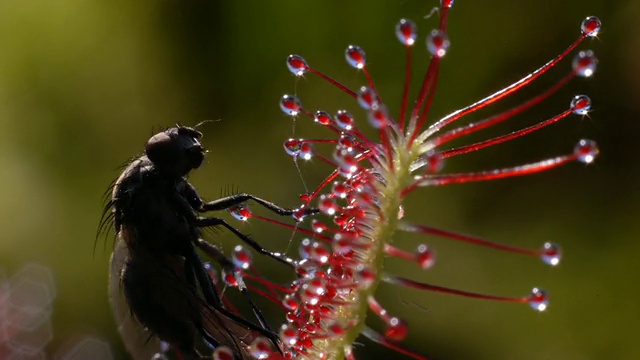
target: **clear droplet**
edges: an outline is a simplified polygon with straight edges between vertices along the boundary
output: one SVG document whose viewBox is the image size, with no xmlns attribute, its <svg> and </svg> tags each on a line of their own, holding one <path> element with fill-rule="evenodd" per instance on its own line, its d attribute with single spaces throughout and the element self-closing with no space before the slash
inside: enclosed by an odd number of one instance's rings
<svg viewBox="0 0 640 360">
<path fill-rule="evenodd" d="M 282 111 L 286 114 L 290 116 L 297 116 L 301 110 L 302 106 L 301 102 L 296 96 L 290 95 L 284 95 L 280 101 L 280 106 Z"/>
<path fill-rule="evenodd" d="M 287 312 L 285 315 L 286 320 L 288 323 L 292 323 L 294 324 L 299 322 L 300 321 L 300 317 L 295 314 L 297 313 L 291 312 Z"/>
<path fill-rule="evenodd" d="M 577 95 L 571 100 L 570 107 L 574 114 L 579 115 L 587 115 L 591 108 L 591 101 L 589 97 L 585 95 Z"/>
<path fill-rule="evenodd" d="M 317 332 L 317 330 L 318 330 L 316 325 L 311 323 L 306 323 L 304 326 L 304 330 L 309 333 L 313 334 Z"/>
<path fill-rule="evenodd" d="M 342 132 L 339 137 L 338 141 L 338 145 L 342 151 L 343 150 L 344 150 L 348 152 L 352 152 L 358 143 L 356 139 L 353 135 L 348 133 Z"/>
<path fill-rule="evenodd" d="M 305 309 L 310 312 L 314 311 L 314 307 L 320 302 L 321 298 L 321 297 L 311 291 L 307 291 L 308 285 L 304 284 L 302 287 L 300 295 L 302 301 Z"/>
<path fill-rule="evenodd" d="M 290 72 L 297 76 L 302 76 L 308 69 L 307 63 L 304 58 L 298 55 L 289 55 L 287 59 L 287 65 Z"/>
<path fill-rule="evenodd" d="M 228 208 L 228 212 L 235 218 L 240 221 L 247 221 L 252 215 L 251 211 L 249 209 L 247 203 L 243 203 L 238 205 Z"/>
<path fill-rule="evenodd" d="M 450 46 L 450 42 L 445 32 L 436 29 L 431 31 L 426 41 L 428 51 L 435 57 L 443 57 L 448 50 Z"/>
<path fill-rule="evenodd" d="M 342 227 L 346 226 L 346 225 L 351 218 L 350 215 L 344 213 L 342 214 L 336 215 L 333 220 L 335 224 L 342 228 Z"/>
<path fill-rule="evenodd" d="M 393 317 L 389 319 L 385 333 L 385 338 L 397 342 L 404 340 L 409 332 L 409 328 L 407 323 L 401 319 L 396 317 Z"/>
<path fill-rule="evenodd" d="M 368 112 L 368 120 L 372 127 L 379 129 L 386 128 L 390 124 L 390 120 L 387 112 L 385 106 L 379 106 L 379 107 Z"/>
<path fill-rule="evenodd" d="M 529 304 L 533 309 L 541 312 L 546 310 L 548 306 L 549 302 L 548 295 L 546 291 L 538 288 L 533 288 L 531 293 L 529 297 Z"/>
<path fill-rule="evenodd" d="M 548 242 L 545 242 L 541 250 L 541 258 L 546 264 L 554 266 L 559 265 L 562 255 L 561 247 L 557 244 Z"/>
<path fill-rule="evenodd" d="M 311 200 L 313 195 L 313 193 L 307 192 L 299 195 L 299 199 L 303 202 L 307 202 Z"/>
<path fill-rule="evenodd" d="M 350 155 L 346 155 L 341 157 L 339 163 L 339 168 L 340 174 L 344 177 L 348 179 L 352 177 L 360 171 L 360 166 L 356 158 Z"/>
<path fill-rule="evenodd" d="M 377 203 L 377 199 L 370 191 L 366 190 L 359 189 L 359 190 L 356 194 L 353 205 L 355 206 L 359 206 L 364 207 L 369 206 L 375 203 Z"/>
<path fill-rule="evenodd" d="M 297 139 L 289 138 L 291 139 L 286 140 L 283 145 L 284 145 L 285 151 L 290 155 L 294 157 L 297 157 L 300 151 L 300 149 L 302 141 L 301 141 Z"/>
<path fill-rule="evenodd" d="M 421 268 L 426 270 L 434 265 L 435 261 L 435 255 L 433 251 L 428 246 L 424 244 L 420 244 L 417 248 L 415 256 L 416 261 Z"/>
<path fill-rule="evenodd" d="M 231 287 L 237 287 L 239 283 L 238 284 L 238 280 L 234 271 L 229 271 L 223 268 L 222 271 L 222 278 L 225 283 L 226 284 Z"/>
<path fill-rule="evenodd" d="M 361 168 L 355 156 L 348 152 L 338 148 L 334 153 L 333 157 L 337 164 L 340 175 L 348 179 L 352 178 L 355 174 L 359 172 Z"/>
<path fill-rule="evenodd" d="M 219 346 L 214 350 L 213 355 L 213 360 L 234 360 L 235 358 L 233 351 L 229 348 L 225 346 Z"/>
<path fill-rule="evenodd" d="M 334 117 L 335 122 L 337 126 L 344 130 L 348 131 L 352 129 L 355 123 L 355 121 L 353 117 L 348 111 L 344 110 L 339 110 Z"/>
<path fill-rule="evenodd" d="M 343 228 L 345 227 L 352 218 L 349 213 L 344 213 L 334 216 L 333 221 L 338 227 Z"/>
<path fill-rule="evenodd" d="M 345 52 L 345 56 L 347 61 L 349 65 L 357 69 L 363 69 L 366 64 L 366 55 L 363 49 L 358 46 L 354 45 L 349 45 Z"/>
<path fill-rule="evenodd" d="M 321 212 L 327 215 L 332 216 L 336 214 L 340 209 L 340 207 L 336 204 L 334 200 L 328 196 L 324 195 L 321 195 L 319 201 L 319 205 L 318 207 Z"/>
<path fill-rule="evenodd" d="M 586 139 L 582 139 L 577 144 L 574 149 L 574 154 L 581 163 L 589 164 L 593 162 L 599 153 L 599 149 L 596 142 L 591 140 Z"/>
<path fill-rule="evenodd" d="M 310 255 L 310 259 L 320 264 L 326 264 L 329 260 L 331 253 L 325 245 L 315 241 L 311 243 Z"/>
<path fill-rule="evenodd" d="M 302 159 L 303 160 L 310 160 L 313 156 L 314 153 L 312 144 L 308 142 L 302 142 L 300 146 L 300 149 L 298 153 L 298 158 Z"/>
<path fill-rule="evenodd" d="M 300 207 L 293 212 L 292 217 L 294 220 L 298 222 L 302 222 L 308 215 L 306 207 L 304 205 Z"/>
<path fill-rule="evenodd" d="M 312 278 L 317 274 L 319 265 L 315 262 L 309 259 L 303 259 L 296 264 L 296 272 L 299 278 L 307 279 Z M 297 283 L 295 280 L 294 282 L 297 287 Z"/>
<path fill-rule="evenodd" d="M 252 255 L 250 251 L 241 245 L 237 245 L 233 250 L 232 261 L 236 267 L 241 269 L 246 270 L 251 266 L 252 260 Z"/>
<path fill-rule="evenodd" d="M 594 55 L 593 51 L 589 50 L 585 50 L 577 53 L 574 58 L 572 64 L 573 71 L 579 76 L 584 77 L 589 77 L 593 75 L 597 67 L 598 60 Z"/>
<path fill-rule="evenodd" d="M 358 234 L 353 231 L 340 231 L 335 234 L 333 238 L 332 245 L 334 253 L 342 255 L 351 252 L 354 248 L 354 244 L 356 244 L 358 239 Z"/>
<path fill-rule="evenodd" d="M 280 327 L 279 335 L 281 340 L 285 346 L 292 347 L 296 345 L 298 338 L 298 330 L 294 326 L 285 324 Z"/>
<path fill-rule="evenodd" d="M 596 37 L 601 29 L 601 22 L 599 18 L 595 16 L 589 16 L 582 22 L 581 27 L 581 31 L 584 36 L 589 37 Z"/>
<path fill-rule="evenodd" d="M 313 296 L 317 296 L 319 297 L 324 295 L 326 291 L 325 285 L 323 281 L 317 278 L 312 280 L 306 284 L 303 285 L 302 290 Z"/>
<path fill-rule="evenodd" d="M 357 99 L 359 104 L 363 109 L 368 110 L 375 109 L 379 107 L 378 97 L 374 90 L 368 87 L 362 86 L 357 95 Z"/>
<path fill-rule="evenodd" d="M 328 227 L 318 219 L 313 219 L 311 223 L 311 228 L 314 232 L 319 234 L 325 231 Z"/>
<path fill-rule="evenodd" d="M 282 303 L 285 309 L 289 311 L 296 311 L 298 310 L 300 305 L 299 303 L 292 295 L 288 294 L 289 295 L 286 295 L 282 301 Z"/>
<path fill-rule="evenodd" d="M 249 347 L 249 351 L 250 355 L 256 359 L 267 359 L 271 355 L 273 351 L 271 347 L 271 342 L 264 337 L 259 336 L 255 338 L 255 340 L 251 343 Z"/>
<path fill-rule="evenodd" d="M 310 258 L 311 248 L 311 244 L 312 240 L 308 238 L 304 238 L 300 243 L 298 250 L 299 254 L 302 259 L 308 259 Z"/>
<path fill-rule="evenodd" d="M 319 124 L 327 126 L 332 124 L 333 122 L 332 118 L 330 114 L 324 111 L 317 111 L 314 116 L 314 121 Z"/>
<path fill-rule="evenodd" d="M 337 263 L 338 264 L 333 264 L 329 270 L 329 274 L 336 282 L 344 284 L 352 282 L 354 279 L 354 271 L 345 264 Z M 338 289 L 337 288 L 338 294 L 345 295 L 351 293 L 351 289 L 347 287 L 342 287 Z"/>
<path fill-rule="evenodd" d="M 344 199 L 346 198 L 350 190 L 350 187 L 344 183 L 337 181 L 333 183 L 332 189 L 332 193 L 335 197 L 339 198 Z"/>
<path fill-rule="evenodd" d="M 451 8 L 453 6 L 454 2 L 454 0 L 441 0 L 441 6 L 445 8 Z"/>
<path fill-rule="evenodd" d="M 408 19 L 401 19 L 396 26 L 395 31 L 396 35 L 400 42 L 407 46 L 411 46 L 414 45 L 417 38 L 417 27 L 413 21 Z"/>
</svg>

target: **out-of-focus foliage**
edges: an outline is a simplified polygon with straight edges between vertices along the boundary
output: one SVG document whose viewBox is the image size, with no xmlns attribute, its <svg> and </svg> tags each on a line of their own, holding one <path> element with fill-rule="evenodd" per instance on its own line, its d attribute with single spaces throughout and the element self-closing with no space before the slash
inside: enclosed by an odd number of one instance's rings
<svg viewBox="0 0 640 360">
<path fill-rule="evenodd" d="M 95 231 L 102 209 L 101 196 L 122 163 L 142 150 L 145 140 L 160 127 L 221 119 L 204 127 L 204 144 L 211 150 L 205 165 L 191 177 L 203 196 L 213 199 L 231 185 L 286 205 L 295 205 L 304 188 L 281 143 L 293 133 L 290 120 L 278 111 L 277 100 L 283 93 L 297 92 L 308 107 L 334 111 L 345 106 L 364 120 L 352 99 L 311 76 L 297 81 L 287 72 L 284 61 L 289 53 L 300 53 L 314 66 L 354 87 L 366 80 L 344 64 L 343 51 L 348 44 L 357 43 L 367 51 L 370 69 L 387 103 L 397 104 L 402 90 L 404 51 L 392 31 L 401 16 L 415 19 L 423 37 L 435 20 L 423 18 L 437 2 L 413 0 L 381 3 L 363 1 L 279 2 L 26 0 L 0 2 L 0 266 L 11 273 L 27 262 L 38 262 L 53 269 L 58 289 L 52 316 L 53 333 L 52 352 L 68 339 L 86 334 L 109 338 L 119 359 L 125 357 L 107 304 L 106 273 L 112 238 L 99 238 L 94 252 Z M 603 154 L 592 166 L 574 164 L 553 172 L 526 178 L 420 190 L 407 201 L 406 215 L 413 220 L 523 246 L 536 247 L 549 240 L 563 244 L 567 256 L 559 268 L 549 269 L 535 260 L 430 238 L 398 237 L 398 245 L 413 249 L 417 241 L 433 244 L 439 255 L 437 267 L 421 276 L 412 265 L 390 261 L 391 269 L 438 283 L 481 292 L 524 295 L 536 284 L 547 288 L 553 296 L 549 312 L 537 315 L 524 306 L 476 301 L 384 287 L 388 294 L 379 297 L 394 314 L 408 318 L 412 330 L 406 345 L 439 359 L 631 359 L 640 357 L 636 341 L 640 318 L 637 287 L 640 219 L 640 169 L 637 165 L 640 101 L 639 33 L 640 3 L 630 0 L 500 1 L 457 1 L 450 16 L 451 49 L 444 60 L 433 116 L 442 116 L 514 81 L 559 53 L 578 36 L 580 21 L 587 15 L 599 15 L 604 25 L 599 41 L 590 42 L 601 62 L 594 79 L 573 81 L 566 89 L 514 122 L 531 123 L 565 110 L 572 95 L 586 92 L 595 104 L 590 118 L 572 118 L 531 137 L 450 162 L 445 171 L 514 165 L 569 151 L 581 136 L 598 140 Z M 290 233 L 255 222 L 237 225 L 275 251 L 287 249 Z M 517 97 L 495 108 L 503 109 L 552 84 L 567 71 L 568 61 Z M 326 171 L 318 162 L 302 166 L 305 179 L 313 187 Z M 423 45 L 416 48 L 416 75 L 423 72 L 427 58 Z M 213 236 L 228 251 L 236 240 L 226 232 Z M 380 347 L 365 341 L 358 354 L 381 354 Z M 305 136 L 324 130 L 299 122 L 297 130 Z M 259 262 L 263 272 L 282 270 L 277 263 Z M 508 131 L 509 125 L 488 132 Z"/>
</svg>

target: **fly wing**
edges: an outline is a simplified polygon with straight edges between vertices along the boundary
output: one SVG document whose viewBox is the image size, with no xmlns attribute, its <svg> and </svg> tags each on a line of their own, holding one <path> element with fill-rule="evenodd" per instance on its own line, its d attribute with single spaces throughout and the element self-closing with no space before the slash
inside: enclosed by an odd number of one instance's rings
<svg viewBox="0 0 640 360">
<path fill-rule="evenodd" d="M 197 292 L 193 286 L 189 285 L 184 277 L 184 264 L 180 262 L 167 261 L 167 268 L 173 269 L 172 273 L 179 276 L 181 281 L 172 283 L 176 295 L 188 300 L 189 307 L 197 307 L 197 317 L 194 313 L 194 323 L 198 324 L 204 338 L 214 342 L 221 346 L 225 346 L 231 349 L 236 359 L 255 359 L 249 354 L 248 347 L 258 335 L 257 333 L 243 324 L 238 322 L 212 306 Z"/>
<path fill-rule="evenodd" d="M 203 329 L 207 334 L 218 341 L 219 345 L 226 346 L 233 350 L 237 357 L 244 359 L 253 359 L 248 350 L 248 347 L 258 335 L 253 331 L 204 303 L 201 311 L 203 322 Z"/>
<path fill-rule="evenodd" d="M 126 259 L 122 266 L 126 270 L 120 275 L 129 307 L 134 310 L 132 314 L 121 314 L 129 321 L 138 321 L 151 330 L 151 334 L 167 342 L 184 352 L 190 352 L 202 342 L 198 339 L 203 339 L 214 345 L 226 346 L 231 349 L 236 359 L 251 359 L 247 348 L 257 335 L 245 325 L 226 315 L 206 302 L 194 286 L 187 281 L 184 265 L 184 258 L 167 254 L 150 253 L 145 247 L 137 247 L 133 256 Z M 122 234 L 130 233 L 130 229 L 125 226 L 121 229 Z M 135 342 L 135 338 L 142 334 L 136 334 L 128 341 Z M 132 335 L 123 333 L 124 338 Z M 133 239 L 127 239 L 126 243 Z"/>
<path fill-rule="evenodd" d="M 129 252 L 125 241 L 122 237 L 122 231 L 118 236 L 110 261 L 109 286 L 109 299 L 119 332 L 123 340 L 127 350 L 134 360 L 147 360 L 152 359 L 153 355 L 161 351 L 160 341 L 147 330 L 133 317 L 127 301 L 124 296 L 121 286 L 121 274 L 125 264 L 129 257 Z"/>
</svg>

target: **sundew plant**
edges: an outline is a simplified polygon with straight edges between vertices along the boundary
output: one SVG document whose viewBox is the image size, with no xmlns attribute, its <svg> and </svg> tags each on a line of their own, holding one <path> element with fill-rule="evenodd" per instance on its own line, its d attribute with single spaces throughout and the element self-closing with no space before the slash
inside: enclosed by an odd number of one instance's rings
<svg viewBox="0 0 640 360">
<path fill-rule="evenodd" d="M 279 107 L 296 122 L 309 121 L 317 124 L 317 132 L 297 135 L 284 142 L 284 147 L 298 168 L 313 160 L 313 166 L 326 166 L 328 170 L 325 179 L 300 197 L 303 204 L 294 215 L 296 226 L 255 214 L 244 205 L 230 210 L 240 220 L 257 219 L 293 229 L 302 239 L 297 243 L 299 258 L 287 260 L 296 268 L 296 279 L 284 287 L 266 280 L 251 267 L 251 256 L 244 247 L 236 247 L 233 258 L 240 276 L 223 273 L 223 278 L 230 286 L 244 286 L 244 279 L 253 291 L 279 304 L 287 316 L 278 330 L 283 352 L 273 349 L 271 341 L 258 337 L 249 350 L 254 358 L 337 359 L 356 359 L 355 345 L 362 336 L 408 357 L 425 360 L 429 354 L 418 354 L 401 344 L 411 330 L 411 321 L 388 312 L 376 296 L 380 283 L 449 295 L 467 297 L 472 301 L 489 300 L 524 304 L 539 312 L 547 310 L 550 295 L 544 290 L 533 286 L 529 294 L 514 297 L 473 292 L 415 280 L 411 275 L 390 273 L 385 266 L 387 258 L 393 257 L 415 263 L 418 269 L 426 271 L 437 264 L 435 250 L 425 244 L 419 244 L 410 250 L 393 244 L 397 233 L 404 232 L 442 237 L 476 246 L 537 257 L 552 267 L 561 262 L 561 247 L 549 241 L 537 249 L 526 249 L 430 226 L 428 220 L 404 211 L 403 200 L 424 187 L 493 180 L 542 172 L 573 162 L 591 164 L 599 153 L 595 141 L 586 138 L 568 146 L 571 150 L 553 157 L 507 167 L 468 172 L 447 172 L 446 164 L 458 157 L 522 137 L 572 116 L 585 117 L 591 109 L 591 101 L 587 95 L 577 94 L 568 100 L 564 109 L 548 109 L 548 118 L 509 133 L 454 147 L 450 143 L 509 120 L 542 103 L 576 77 L 592 77 L 598 61 L 592 51 L 580 48 L 585 39 L 597 36 L 601 25 L 597 17 L 589 16 L 576 26 L 577 39 L 555 57 L 510 85 L 441 118 L 432 118 L 431 109 L 438 89 L 440 66 L 454 40 L 447 35 L 449 15 L 454 11 L 453 0 L 442 0 L 427 23 L 434 23 L 434 29 L 421 31 L 411 19 L 400 19 L 395 26 L 395 36 L 405 48 L 406 68 L 398 73 L 404 80 L 399 104 L 385 103 L 385 93 L 376 87 L 374 74 L 369 72 L 365 50 L 354 44 L 345 44 L 346 64 L 362 75 L 362 87 L 350 89 L 314 65 L 312 53 L 308 58 L 295 54 L 287 57 L 286 66 L 295 77 L 317 77 L 330 84 L 351 103 L 359 105 L 359 111 L 315 109 L 313 102 L 288 93 L 280 98 Z M 513 107 L 478 120 L 466 121 L 467 117 L 529 86 L 554 67 L 566 67 L 567 73 L 550 87 Z M 216 359 L 232 358 L 231 350 L 220 347 L 213 352 Z M 411 82 L 414 69 L 425 70 L 421 82 Z M 296 87 L 303 87 L 305 82 L 297 82 Z"/>
<path fill-rule="evenodd" d="M 543 172 L 575 161 L 590 164 L 599 153 L 595 141 L 582 138 L 568 153 L 525 164 L 473 172 L 449 173 L 443 165 L 459 156 L 519 138 L 571 116 L 586 116 L 591 108 L 591 99 L 581 93 L 567 100 L 567 108 L 549 112 L 549 117 L 530 126 L 482 141 L 455 147 L 450 146 L 451 142 L 509 120 L 543 102 L 576 77 L 591 77 L 596 69 L 597 59 L 592 51 L 577 49 L 585 39 L 597 36 L 601 24 L 597 17 L 589 16 L 576 26 L 578 38 L 554 58 L 512 84 L 439 119 L 431 119 L 430 113 L 439 81 L 439 68 L 454 40 L 448 38 L 447 31 L 449 15 L 454 10 L 453 1 L 442 0 L 437 10 L 439 18 L 435 29 L 419 32 L 415 22 L 409 19 L 400 19 L 395 28 L 397 39 L 406 47 L 406 67 L 403 75 L 405 79 L 400 104 L 387 104 L 368 69 L 365 50 L 354 44 L 346 46 L 345 55 L 347 64 L 363 75 L 363 87 L 351 90 L 300 55 L 290 55 L 286 61 L 288 69 L 297 77 L 316 76 L 329 83 L 362 108 L 356 114 L 342 108 L 334 111 L 317 110 L 295 95 L 284 95 L 280 100 L 280 108 L 296 121 L 314 121 L 318 126 L 318 131 L 303 138 L 290 138 L 283 145 L 296 164 L 314 159 L 314 166 L 328 165 L 327 177 L 313 189 L 300 197 L 304 204 L 296 218 L 300 223 L 293 229 L 304 236 L 299 246 L 300 259 L 296 262 L 298 278 L 285 288 L 269 286 L 271 292 L 279 291 L 282 305 L 286 312 L 286 320 L 279 330 L 286 357 L 312 359 L 355 359 L 354 343 L 362 336 L 412 358 L 426 358 L 400 345 L 412 326 L 410 322 L 393 315 L 375 298 L 378 285 L 382 282 L 421 290 L 485 300 L 523 303 L 540 312 L 547 310 L 549 296 L 545 290 L 534 286 L 528 295 L 515 297 L 477 293 L 413 280 L 411 276 L 386 272 L 385 259 L 394 256 L 414 263 L 426 271 L 435 264 L 435 252 L 424 243 L 411 250 L 396 247 L 393 242 L 396 232 L 408 232 L 438 236 L 502 251 L 539 257 L 551 267 L 560 263 L 561 247 L 554 243 L 545 243 L 538 249 L 525 249 L 429 226 L 421 219 L 404 213 L 403 200 L 423 187 L 499 179 Z M 549 88 L 516 106 L 480 120 L 464 123 L 465 117 L 521 90 L 556 66 L 567 66 L 567 74 Z M 422 81 L 416 84 L 411 82 L 414 63 L 423 60 L 414 59 L 414 45 L 426 49 L 430 57 Z M 274 355 L 265 344 L 254 344 L 254 355 L 259 358 Z M 368 316 L 378 316 L 385 325 L 382 329 L 368 326 Z M 306 219 L 307 207 L 317 207 L 321 214 Z M 240 210 L 245 218 L 254 217 L 276 222 L 250 213 L 245 207 Z M 377 136 L 368 135 L 364 127 L 376 128 Z M 412 87 L 418 87 L 417 96 L 411 97 Z"/>
</svg>

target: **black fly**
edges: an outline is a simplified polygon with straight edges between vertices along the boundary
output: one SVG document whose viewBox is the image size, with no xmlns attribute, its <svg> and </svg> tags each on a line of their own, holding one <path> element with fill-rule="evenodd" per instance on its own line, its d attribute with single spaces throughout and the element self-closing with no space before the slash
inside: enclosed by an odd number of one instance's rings
<svg viewBox="0 0 640 360">
<path fill-rule="evenodd" d="M 145 327 L 149 333 L 179 349 L 184 355 L 199 358 L 198 348 L 204 340 L 214 346 L 228 346 L 239 359 L 250 358 L 247 347 L 257 336 L 265 336 L 272 341 L 277 351 L 281 351 L 277 335 L 272 332 L 260 312 L 250 300 L 246 288 L 240 288 L 250 302 L 260 325 L 254 324 L 225 309 L 196 249 L 197 247 L 227 270 L 234 271 L 233 263 L 216 247 L 201 238 L 200 228 L 221 226 L 229 230 L 254 249 L 290 266 L 296 265 L 282 254 L 270 252 L 220 218 L 199 216 L 199 213 L 226 209 L 251 200 L 280 215 L 291 216 L 294 212 L 249 194 L 237 194 L 209 202 L 203 201 L 185 176 L 202 164 L 206 152 L 199 141 L 203 135 L 193 128 L 178 126 L 154 135 L 147 143 L 144 155 L 132 161 L 113 185 L 112 197 L 107 205 L 101 226 L 113 221 L 117 237 L 116 249 L 112 258 L 111 301 L 116 317 L 122 317 L 121 286 L 127 305 L 137 321 Z M 134 351 L 128 342 L 144 337 L 144 333 L 126 334 L 121 324 L 121 334 L 136 339 L 124 339 L 130 351 Z M 306 213 L 315 213 L 315 209 L 309 209 Z M 132 319 L 116 319 L 125 322 Z"/>
</svg>

